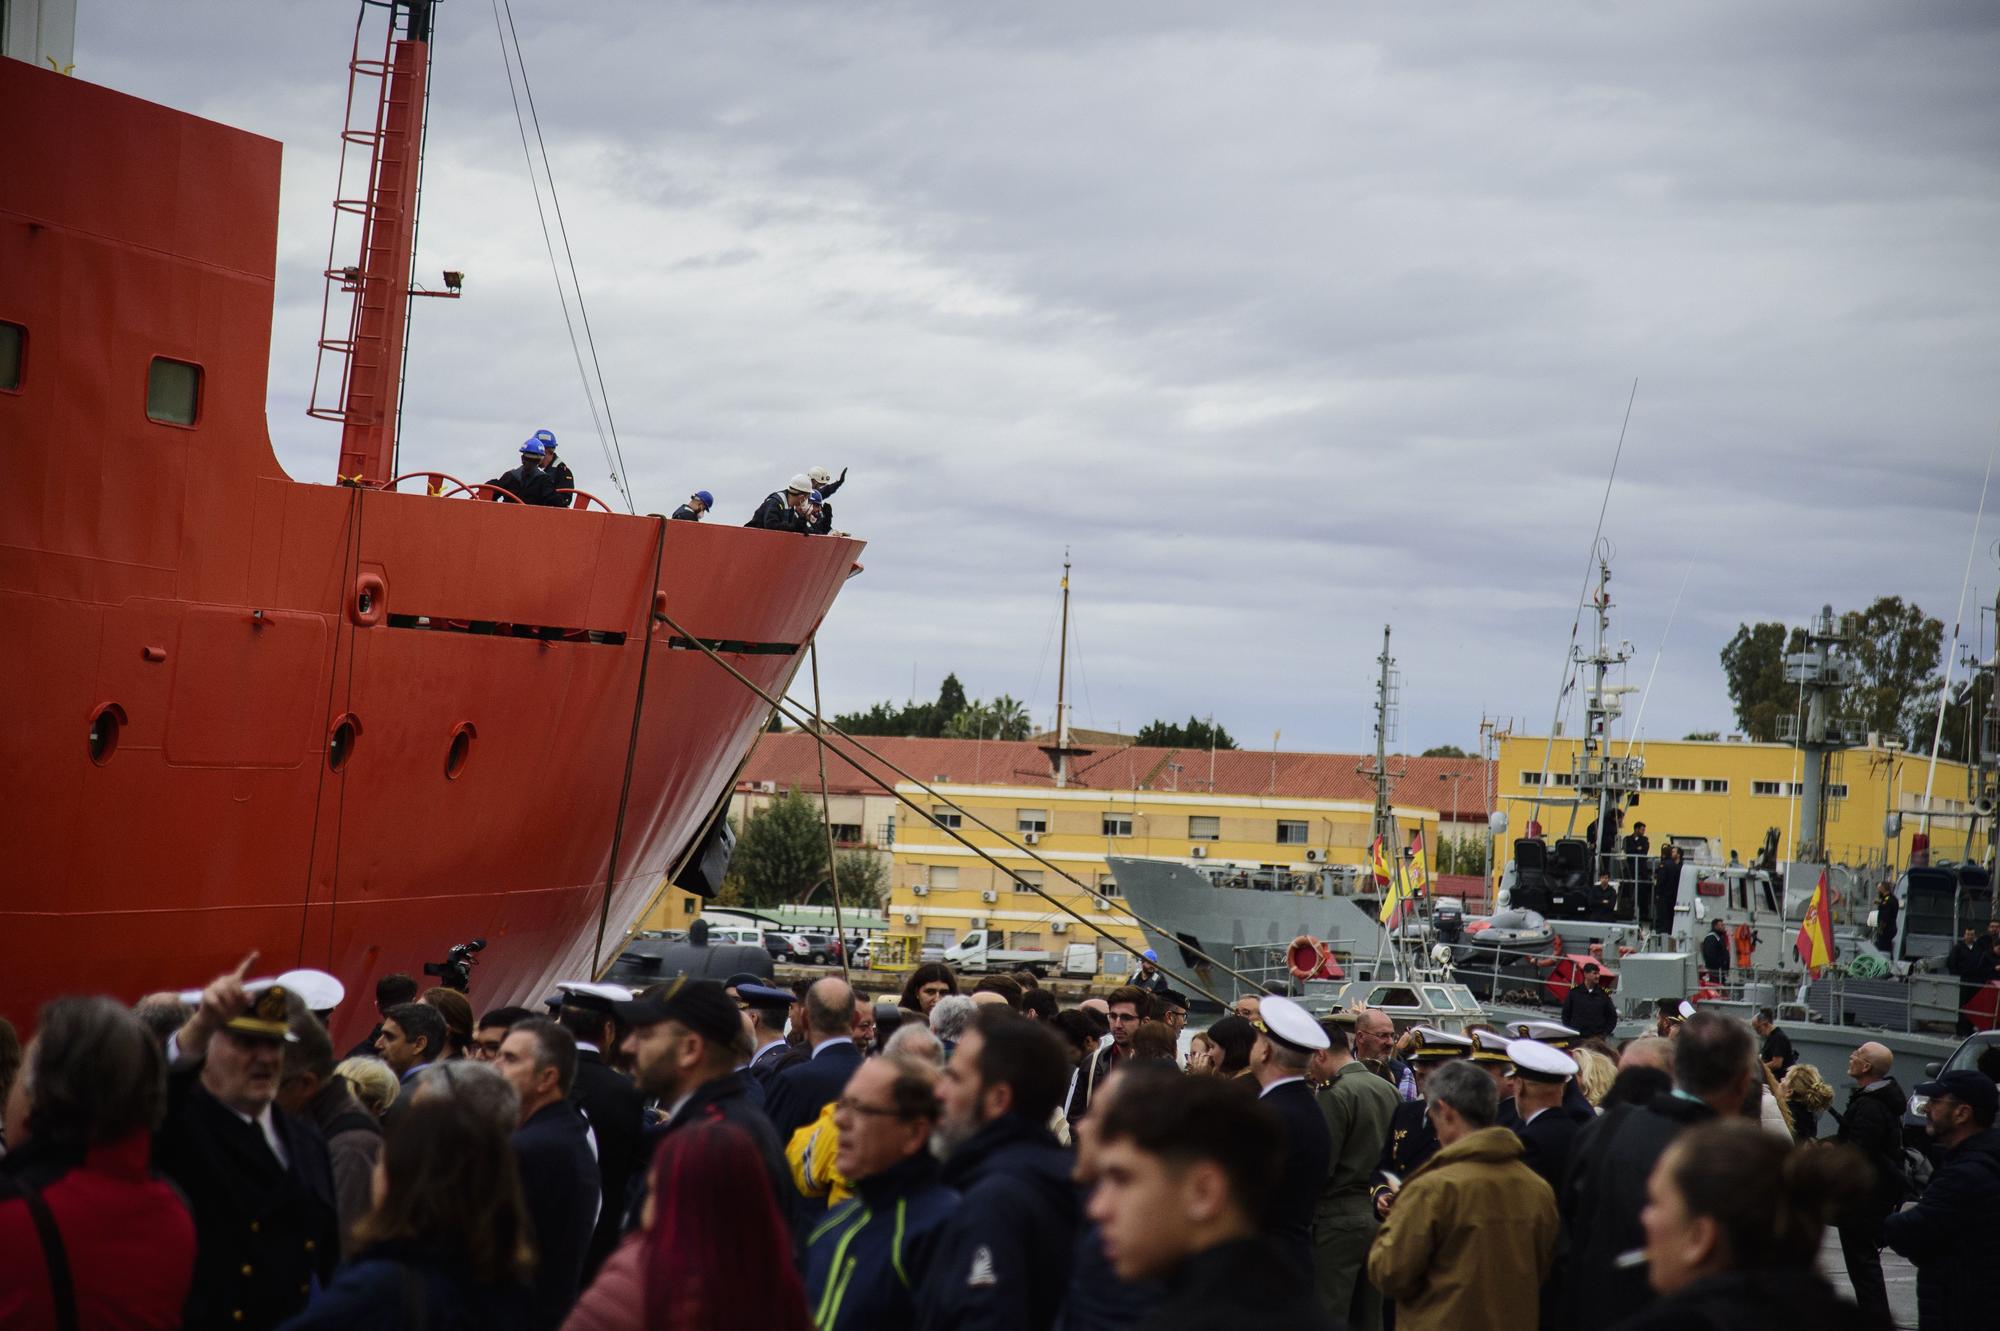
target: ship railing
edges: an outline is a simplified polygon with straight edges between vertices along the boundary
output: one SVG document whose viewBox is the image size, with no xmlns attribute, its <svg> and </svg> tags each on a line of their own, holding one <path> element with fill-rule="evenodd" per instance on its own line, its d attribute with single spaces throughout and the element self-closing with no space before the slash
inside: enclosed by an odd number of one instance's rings
<svg viewBox="0 0 2000 1331">
<path fill-rule="evenodd" d="M 424 493 L 432 497 L 449 498 L 464 494 L 483 500 L 499 497 L 517 503 L 523 502 L 507 488 L 490 483 L 468 483 L 441 471 L 411 471 L 365 487 L 395 492 L 403 482 L 421 479 L 424 483 Z M 571 506 L 577 511 L 587 511 L 593 503 L 599 510 L 609 513 L 614 511 L 602 499 L 587 491 L 571 488 L 557 488 L 555 494 L 571 496 L 576 502 Z"/>
</svg>

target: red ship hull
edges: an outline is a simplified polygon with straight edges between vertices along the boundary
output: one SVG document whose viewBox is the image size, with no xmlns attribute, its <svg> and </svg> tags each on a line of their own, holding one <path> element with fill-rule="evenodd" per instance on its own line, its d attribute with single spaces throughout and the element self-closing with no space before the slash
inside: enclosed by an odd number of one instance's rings
<svg viewBox="0 0 2000 1331">
<path fill-rule="evenodd" d="M 264 415 L 276 242 L 279 153 L 276 143 L 15 62 L 1 60 L 0 317 L 26 331 L 20 383 L 0 395 L 0 674 L 15 705 L 0 738 L 0 1014 L 26 1027 L 40 1002 L 66 991 L 142 992 L 196 985 L 256 949 L 265 974 L 304 964 L 333 971 L 349 988 L 336 1039 L 366 1032 L 374 976 L 419 968 L 475 935 L 490 941 L 473 976 L 475 1007 L 528 998 L 590 970 L 610 877 L 606 957 L 697 837 L 767 715 L 763 704 L 653 616 L 655 602 L 690 632 L 731 645 L 727 658 L 764 686 L 781 691 L 854 564 L 858 542 L 291 481 L 274 459 Z M 191 427 L 148 417 L 148 372 L 156 356 L 201 367 L 199 410 Z M 615 875 L 610 860 L 636 713 L 638 735 Z M 329 742 L 344 717 L 355 727 L 346 746 Z"/>
</svg>

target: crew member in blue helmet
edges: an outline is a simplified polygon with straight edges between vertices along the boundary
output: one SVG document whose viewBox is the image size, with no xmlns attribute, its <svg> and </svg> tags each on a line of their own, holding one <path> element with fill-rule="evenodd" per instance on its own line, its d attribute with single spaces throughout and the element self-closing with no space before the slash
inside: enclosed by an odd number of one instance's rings
<svg viewBox="0 0 2000 1331">
<path fill-rule="evenodd" d="M 1157 953 L 1151 949 L 1146 949 L 1141 955 L 1141 966 L 1132 980 L 1132 984 L 1153 993 L 1162 994 L 1169 990 L 1171 983 L 1167 976 L 1159 970 Z"/>
<path fill-rule="evenodd" d="M 671 518 L 677 520 L 701 521 L 706 512 L 713 508 L 714 501 L 711 493 L 705 490 L 698 490 L 691 495 L 687 502 L 680 506 L 672 513 Z"/>
<path fill-rule="evenodd" d="M 557 442 L 555 434 L 546 428 L 535 431 L 534 439 L 541 444 L 544 452 L 544 469 L 550 483 L 551 496 L 548 502 L 551 506 L 564 507 L 573 506 L 575 481 L 570 468 L 557 458 Z"/>
<path fill-rule="evenodd" d="M 520 466 L 488 482 L 488 486 L 505 493 L 494 493 L 488 497 L 501 502 L 515 501 L 533 505 L 552 506 L 555 502 L 554 485 L 544 467 L 545 449 L 539 437 L 531 437 L 520 446 Z"/>
</svg>

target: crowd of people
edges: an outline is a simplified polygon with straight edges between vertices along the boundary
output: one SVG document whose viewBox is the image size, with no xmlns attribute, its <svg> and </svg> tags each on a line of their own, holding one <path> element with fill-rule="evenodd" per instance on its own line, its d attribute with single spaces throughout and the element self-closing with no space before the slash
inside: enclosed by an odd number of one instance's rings
<svg viewBox="0 0 2000 1331">
<path fill-rule="evenodd" d="M 962 979 L 936 962 L 911 971 L 897 1000 L 869 1001 L 838 975 L 776 988 L 754 975 L 665 981 L 639 992 L 587 982 L 564 984 L 539 1007 L 475 1008 L 463 992 L 382 976 L 368 1039 L 339 1058 L 327 1024 L 357 1026 L 330 976 L 247 983 L 248 961 L 186 1003 L 167 993 L 128 1008 L 101 996 L 49 1003 L 24 1051 L 0 1028 L 0 1325 L 11 1327 L 477 1328 L 482 1331 L 1026 1329 L 1171 1331 L 1256 1325 L 1428 1331 L 1769 1326 L 1790 1318 L 1830 1331 L 1889 1325 L 1878 1254 L 1886 1246 L 1916 1263 L 1922 1331 L 1993 1325 L 1982 1259 L 2000 1240 L 1999 1056 L 1917 1085 L 1936 1161 L 1927 1180 L 1905 1155 L 1893 1054 L 1875 1043 L 1855 1050 L 1846 1108 L 1797 1059 L 1769 1011 L 1752 1024 L 1680 1004 L 1623 1046 L 1555 1022 L 1406 1029 L 1378 1008 L 1316 1015 L 1284 995 L 1245 995 L 1200 1033 L 1185 1031 L 1190 1003 L 1149 963 L 1126 987 L 1066 1007 L 1027 973 Z M 1816 1267 L 1826 1227 L 1835 1226 L 1857 1298 L 1838 1297 Z"/>
</svg>

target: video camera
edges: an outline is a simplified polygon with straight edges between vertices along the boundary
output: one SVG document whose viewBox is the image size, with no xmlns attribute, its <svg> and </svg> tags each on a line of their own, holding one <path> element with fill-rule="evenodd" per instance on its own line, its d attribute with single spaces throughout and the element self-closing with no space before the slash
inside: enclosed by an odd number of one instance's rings
<svg viewBox="0 0 2000 1331">
<path fill-rule="evenodd" d="M 487 943 L 482 937 L 450 947 L 444 962 L 428 962 L 423 965 L 423 972 L 426 976 L 437 977 L 441 986 L 462 993 L 469 993 L 470 968 L 476 961 L 476 954 L 485 949 Z"/>
</svg>

